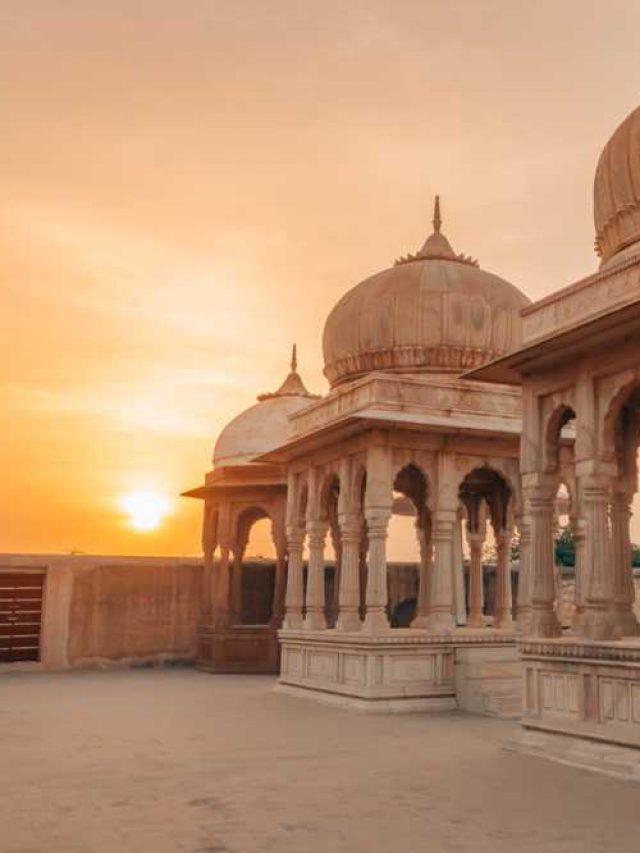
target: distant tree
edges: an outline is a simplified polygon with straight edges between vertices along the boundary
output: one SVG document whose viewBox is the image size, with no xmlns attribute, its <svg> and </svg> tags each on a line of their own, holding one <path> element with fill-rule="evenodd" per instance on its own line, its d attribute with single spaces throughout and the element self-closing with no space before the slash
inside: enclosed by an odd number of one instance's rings
<svg viewBox="0 0 640 853">
<path fill-rule="evenodd" d="M 556 565 L 568 567 L 575 567 L 575 543 L 572 531 L 568 524 L 564 527 L 560 527 L 557 532 L 555 539 L 555 544 L 554 549 Z"/>
</svg>

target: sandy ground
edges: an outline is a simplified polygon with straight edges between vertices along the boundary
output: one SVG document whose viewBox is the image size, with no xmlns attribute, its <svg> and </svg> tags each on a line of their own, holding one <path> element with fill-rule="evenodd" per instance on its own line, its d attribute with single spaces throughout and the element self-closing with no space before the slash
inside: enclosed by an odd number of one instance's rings
<svg viewBox="0 0 640 853">
<path fill-rule="evenodd" d="M 433 853 L 519 853 L 527 850 L 537 853 L 639 853 L 640 786 L 504 751 L 500 745 L 514 733 L 514 724 L 456 714 L 393 716 L 364 716 L 272 693 L 272 678 L 215 676 L 175 669 L 60 674 L 14 673 L 0 676 L 0 850 L 4 853 L 121 851 L 215 853 L 292 852 Z"/>
</svg>

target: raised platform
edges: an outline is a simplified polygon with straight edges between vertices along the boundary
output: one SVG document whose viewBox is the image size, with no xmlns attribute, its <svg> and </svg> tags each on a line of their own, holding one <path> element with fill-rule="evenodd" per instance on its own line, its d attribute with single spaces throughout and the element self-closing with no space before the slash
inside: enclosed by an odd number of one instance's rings
<svg viewBox="0 0 640 853">
<path fill-rule="evenodd" d="M 476 631 L 460 629 L 449 635 L 438 636 L 417 629 L 391 629 L 383 634 L 372 636 L 362 632 L 283 630 L 279 632 L 281 648 L 281 669 L 278 690 L 366 712 L 404 712 L 449 710 L 459 708 L 501 715 L 500 704 L 508 706 L 510 717 L 521 692 L 514 637 L 504 632 L 490 630 Z M 464 649 L 458 673 L 457 649 Z M 499 698 L 492 700 L 488 695 L 497 691 Z M 458 701 L 457 693 L 461 693 L 462 701 Z"/>
<path fill-rule="evenodd" d="M 279 670 L 279 649 L 276 629 L 267 625 L 237 625 L 219 629 L 200 627 L 198 635 L 198 648 L 196 660 L 196 669 L 217 673 L 240 674 L 277 674 Z"/>
<path fill-rule="evenodd" d="M 595 642 L 566 637 L 552 640 L 524 640 L 520 647 L 523 663 L 524 693 L 523 733 L 511 746 L 520 751 L 616 775 L 640 779 L 640 638 L 631 638 L 613 642 Z"/>
</svg>

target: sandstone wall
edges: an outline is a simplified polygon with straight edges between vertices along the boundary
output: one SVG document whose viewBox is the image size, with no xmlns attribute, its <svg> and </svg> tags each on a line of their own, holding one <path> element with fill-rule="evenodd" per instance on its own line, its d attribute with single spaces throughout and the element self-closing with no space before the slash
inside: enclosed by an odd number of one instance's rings
<svg viewBox="0 0 640 853">
<path fill-rule="evenodd" d="M 45 669 L 77 668 L 91 666 L 129 665 L 169 661 L 192 661 L 195 656 L 202 563 L 196 559 L 154 558 L 131 558 L 46 555 L 0 555 L 0 572 L 41 569 L 45 572 L 44 599 L 42 619 L 40 662 Z"/>
</svg>

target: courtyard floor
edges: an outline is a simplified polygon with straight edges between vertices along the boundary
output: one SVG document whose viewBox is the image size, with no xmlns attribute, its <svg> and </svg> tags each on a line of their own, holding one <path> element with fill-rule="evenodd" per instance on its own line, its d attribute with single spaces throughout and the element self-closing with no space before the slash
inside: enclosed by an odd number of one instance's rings
<svg viewBox="0 0 640 853">
<path fill-rule="evenodd" d="M 366 716 L 272 693 L 273 678 L 214 676 L 182 669 L 57 674 L 18 673 L 0 674 L 0 852 L 5 853 L 174 853 L 257 853 L 262 850 L 283 853 L 424 853 L 522 853 L 635 853 L 639 850 L 640 786 L 504 751 L 500 746 L 515 733 L 512 723 L 457 714 Z"/>
</svg>

